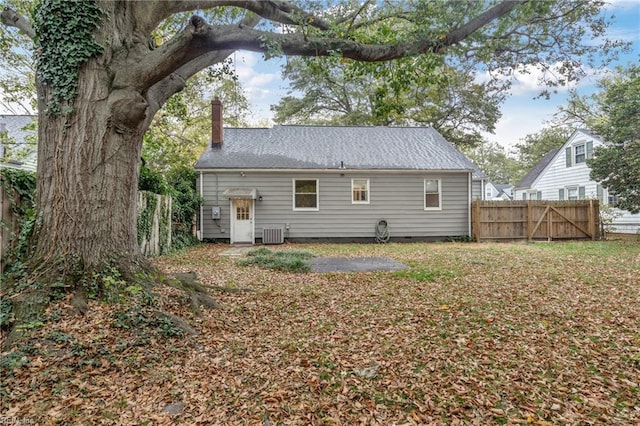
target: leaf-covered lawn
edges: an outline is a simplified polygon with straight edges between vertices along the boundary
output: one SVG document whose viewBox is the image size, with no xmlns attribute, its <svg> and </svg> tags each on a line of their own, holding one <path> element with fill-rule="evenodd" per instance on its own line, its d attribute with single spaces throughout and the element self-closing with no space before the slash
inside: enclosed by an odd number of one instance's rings
<svg viewBox="0 0 640 426">
<path fill-rule="evenodd" d="M 95 304 L 83 319 L 68 313 L 63 302 L 50 312 L 58 320 L 37 330 L 24 359 L 13 356 L 10 374 L 2 374 L 2 416 L 33 420 L 40 424 L 344 424 L 640 424 L 640 243 L 587 243 L 485 244 L 295 245 L 277 246 L 274 250 L 305 250 L 321 256 L 387 256 L 412 267 L 407 271 L 364 273 L 292 274 L 236 265 L 236 259 L 217 256 L 227 245 L 205 245 L 155 261 L 166 273 L 196 271 L 203 283 L 222 291 L 211 291 L 223 307 L 195 316 L 168 296 L 178 290 L 163 289 L 165 308 L 188 319 L 200 334 L 188 337 L 151 338 L 114 320 L 114 307 Z"/>
</svg>

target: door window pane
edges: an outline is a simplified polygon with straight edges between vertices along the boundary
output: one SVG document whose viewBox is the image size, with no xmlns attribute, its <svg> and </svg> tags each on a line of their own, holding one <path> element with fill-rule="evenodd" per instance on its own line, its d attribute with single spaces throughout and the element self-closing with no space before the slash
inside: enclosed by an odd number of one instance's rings
<svg viewBox="0 0 640 426">
<path fill-rule="evenodd" d="M 250 220 L 250 200 L 244 199 L 239 199 L 235 201 L 236 207 L 236 220 Z"/>
</svg>

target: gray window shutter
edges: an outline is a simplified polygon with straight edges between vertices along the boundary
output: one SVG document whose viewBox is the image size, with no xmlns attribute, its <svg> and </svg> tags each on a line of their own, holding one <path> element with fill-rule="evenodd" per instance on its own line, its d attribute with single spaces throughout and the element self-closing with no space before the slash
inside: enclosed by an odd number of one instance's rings
<svg viewBox="0 0 640 426">
<path fill-rule="evenodd" d="M 585 199 L 585 188 L 584 186 L 580 186 L 578 189 L 578 198 L 581 199 Z"/>
<path fill-rule="evenodd" d="M 541 191 L 537 191 L 536 198 L 538 200 L 542 200 L 542 193 Z"/>
<path fill-rule="evenodd" d="M 586 159 L 589 159 L 593 157 L 593 143 L 592 141 L 588 141 L 586 145 Z"/>
<path fill-rule="evenodd" d="M 601 204 L 602 202 L 603 204 L 603 195 L 604 195 L 602 186 L 599 184 L 598 184 L 596 189 L 597 195 L 597 197 Z"/>
<path fill-rule="evenodd" d="M 572 165 L 572 149 L 571 147 L 567 147 L 565 150 L 566 160 L 566 167 L 571 167 Z"/>
<path fill-rule="evenodd" d="M 526 200 L 526 192 L 523 192 L 522 195 L 522 200 Z"/>
<path fill-rule="evenodd" d="M 565 192 L 564 188 L 560 188 L 559 191 L 559 200 L 564 200 L 565 198 Z"/>
</svg>

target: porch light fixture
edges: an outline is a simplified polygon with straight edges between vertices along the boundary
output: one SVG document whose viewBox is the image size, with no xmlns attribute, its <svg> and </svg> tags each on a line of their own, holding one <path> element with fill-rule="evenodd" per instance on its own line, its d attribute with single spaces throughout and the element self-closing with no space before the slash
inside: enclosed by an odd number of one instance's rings
<svg viewBox="0 0 640 426">
<path fill-rule="evenodd" d="M 263 199 L 262 195 L 259 195 L 258 197 L 258 201 L 260 201 L 260 203 Z"/>
</svg>

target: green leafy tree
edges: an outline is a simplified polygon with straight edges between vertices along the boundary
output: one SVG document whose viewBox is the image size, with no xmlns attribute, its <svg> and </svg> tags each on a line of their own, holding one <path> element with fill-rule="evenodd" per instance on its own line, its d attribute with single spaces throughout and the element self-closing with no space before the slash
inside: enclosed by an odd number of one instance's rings
<svg viewBox="0 0 640 426">
<path fill-rule="evenodd" d="M 571 134 L 572 130 L 566 126 L 555 126 L 544 128 L 537 133 L 526 135 L 522 141 L 515 145 L 516 153 L 518 159 L 525 173 L 532 169 L 550 150 L 560 148 Z"/>
<path fill-rule="evenodd" d="M 178 166 L 192 166 L 210 141 L 211 133 L 211 109 L 210 100 L 215 96 L 219 97 L 225 107 L 223 112 L 225 125 L 239 127 L 248 125 L 247 119 L 249 108 L 249 104 L 236 77 L 211 70 L 209 72 L 201 73 L 188 81 L 184 89 L 169 98 L 164 106 L 156 115 L 150 127 L 144 135 L 143 156 L 150 168 L 164 173 Z"/>
<path fill-rule="evenodd" d="M 600 83 L 601 91 L 592 97 L 588 107 L 582 110 L 590 112 L 585 115 L 585 124 L 602 137 L 608 145 L 594 149 L 594 157 L 586 161 L 591 169 L 591 178 L 602 183 L 602 185 L 616 194 L 618 198 L 617 207 L 636 213 L 640 212 L 640 67 L 635 64 L 626 68 L 619 68 L 614 75 L 604 79 Z M 568 108 L 575 108 L 572 104 Z"/>
<path fill-rule="evenodd" d="M 39 122 L 38 128 L 37 227 L 29 262 L 28 291 L 14 301 L 25 308 L 17 322 L 24 322 L 47 302 L 52 284 L 63 282 L 80 296 L 84 290 L 83 285 L 106 268 L 118 270 L 119 281 L 135 281 L 151 267 L 138 251 L 136 225 L 136 197 L 144 133 L 161 107 L 175 94 L 184 89 L 187 81 L 203 70 L 220 63 L 237 49 L 264 53 L 266 58 L 278 55 L 299 56 L 331 56 L 372 63 L 414 57 L 434 65 L 421 67 L 424 72 L 438 73 L 443 55 L 459 62 L 470 60 L 484 63 L 489 70 L 510 70 L 518 65 L 563 63 L 561 84 L 581 77 L 580 64 L 592 57 L 600 57 L 621 46 L 605 38 L 606 22 L 599 13 L 603 3 L 582 0 L 455 2 L 340 2 L 329 9 L 324 2 L 293 3 L 277 1 L 160 0 L 138 1 L 86 1 L 40 0 L 26 13 L 6 2 L 0 16 L 3 34 L 11 33 L 11 45 L 1 47 L 17 53 L 32 41 L 36 60 L 36 87 Z M 378 73 L 383 77 L 387 69 L 381 65 Z M 405 23 L 398 33 L 398 19 Z"/>
<path fill-rule="evenodd" d="M 174 224 L 172 238 L 172 249 L 178 249 L 198 242 L 193 235 L 193 228 L 195 217 L 203 200 L 198 193 L 196 189 L 197 173 L 193 167 L 181 165 L 173 168 L 167 175 L 167 183 L 171 189 L 171 194 L 173 198 L 172 211 L 172 217 Z"/>
<path fill-rule="evenodd" d="M 498 184 L 504 184 L 509 183 L 514 184 L 521 178 L 523 174 L 521 165 L 514 159 L 510 157 L 502 146 L 494 142 L 483 141 L 482 143 L 472 148 L 466 149 L 465 152 L 468 156 L 487 176 L 491 182 Z"/>
<path fill-rule="evenodd" d="M 414 58 L 408 58 L 381 65 L 365 65 L 330 57 L 326 58 L 296 58 L 288 62 L 282 75 L 290 81 L 291 93 L 280 100 L 279 104 L 271 106 L 275 114 L 274 121 L 287 124 L 378 125 L 431 125 L 448 140 L 458 146 L 471 146 L 481 142 L 481 132 L 492 132 L 500 115 L 499 106 L 504 97 L 504 90 L 493 82 L 475 83 L 475 72 L 471 69 L 458 70 L 441 64 L 433 73 L 433 60 L 427 61 Z M 385 70 L 384 77 L 380 76 L 383 66 Z"/>
</svg>

